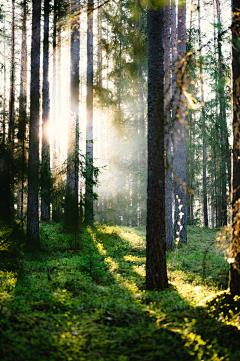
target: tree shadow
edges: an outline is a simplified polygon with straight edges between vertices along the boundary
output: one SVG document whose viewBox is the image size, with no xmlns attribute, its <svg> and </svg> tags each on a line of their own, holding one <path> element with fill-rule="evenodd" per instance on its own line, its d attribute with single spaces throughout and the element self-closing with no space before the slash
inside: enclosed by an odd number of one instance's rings
<svg viewBox="0 0 240 361">
<path fill-rule="evenodd" d="M 137 360 L 237 360 L 239 355 L 239 332 L 237 328 L 222 321 L 220 307 L 214 312 L 214 304 L 210 307 L 193 307 L 186 302 L 173 287 L 162 293 L 145 290 L 144 272 L 140 269 L 144 258 L 144 244 L 139 241 L 129 242 L 114 231 L 107 231 L 102 227 L 95 226 L 89 228 L 82 234 L 79 247 L 74 250 L 70 245 L 55 250 L 54 235 L 48 234 L 50 245 L 37 252 L 25 254 L 24 263 L 14 288 L 9 292 L 10 298 L 6 302 L 0 313 L 0 360 L 35 360 L 39 361 L 52 360 Z"/>
</svg>

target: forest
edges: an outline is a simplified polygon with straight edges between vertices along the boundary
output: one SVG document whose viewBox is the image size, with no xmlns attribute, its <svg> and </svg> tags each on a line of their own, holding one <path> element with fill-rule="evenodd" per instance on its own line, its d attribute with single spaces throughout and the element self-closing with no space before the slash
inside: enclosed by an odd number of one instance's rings
<svg viewBox="0 0 240 361">
<path fill-rule="evenodd" d="M 235 361 L 240 359 L 240 81 L 240 0 L 0 0 L 0 361 L 7 361 L 138 361 L 191 361 Z"/>
</svg>

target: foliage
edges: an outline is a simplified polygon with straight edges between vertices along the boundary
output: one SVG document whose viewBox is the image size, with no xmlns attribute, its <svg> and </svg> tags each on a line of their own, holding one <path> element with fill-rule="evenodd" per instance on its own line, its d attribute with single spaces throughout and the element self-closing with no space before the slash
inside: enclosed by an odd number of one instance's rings
<svg viewBox="0 0 240 361">
<path fill-rule="evenodd" d="M 22 255 L 22 268 L 17 271 L 2 270 L 0 288 L 0 356 L 3 361 L 18 360 L 111 360 L 214 360 L 235 360 L 239 358 L 239 300 L 229 302 L 229 295 L 215 297 L 217 291 L 226 287 L 227 264 L 220 250 L 213 244 L 208 248 L 216 236 L 216 232 L 207 229 L 189 226 L 189 245 L 180 247 L 177 254 L 169 251 L 168 258 L 169 276 L 171 283 L 168 290 L 161 293 L 145 290 L 145 227 L 130 228 L 126 227 L 112 227 L 97 224 L 92 227 L 83 228 L 76 241 L 72 236 L 65 233 L 62 225 L 41 224 L 41 251 Z M 197 306 L 205 296 L 210 296 L 213 300 L 203 306 Z M 209 248 L 205 263 L 205 275 L 203 278 L 203 261 L 204 251 Z"/>
</svg>

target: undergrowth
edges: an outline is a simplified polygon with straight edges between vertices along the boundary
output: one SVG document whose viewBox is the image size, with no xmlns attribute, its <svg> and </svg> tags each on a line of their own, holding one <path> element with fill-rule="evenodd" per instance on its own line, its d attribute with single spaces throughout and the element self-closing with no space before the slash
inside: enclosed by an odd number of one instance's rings
<svg viewBox="0 0 240 361">
<path fill-rule="evenodd" d="M 64 227 L 60 224 L 41 224 L 41 249 L 34 253 L 22 252 L 22 247 L 16 254 L 16 239 L 21 239 L 20 232 L 3 244 L 1 249 L 1 243 L 11 231 L 4 229 L 0 235 L 0 252 L 9 252 L 9 257 L 16 266 L 11 268 L 9 262 L 1 262 L 0 269 L 0 361 L 28 361 L 91 360 L 110 361 L 141 360 L 145 361 L 170 360 L 236 360 L 240 359 L 239 342 L 239 314 L 240 302 L 238 298 L 232 299 L 227 292 L 220 292 L 227 288 L 228 276 L 228 265 L 215 241 L 216 231 L 195 227 L 188 227 L 188 245 L 180 245 L 177 251 L 168 252 L 168 265 L 169 289 L 163 292 L 147 291 L 145 287 L 145 228 L 113 227 L 96 224 L 92 227 L 82 229 L 77 238 L 64 232 Z"/>
</svg>

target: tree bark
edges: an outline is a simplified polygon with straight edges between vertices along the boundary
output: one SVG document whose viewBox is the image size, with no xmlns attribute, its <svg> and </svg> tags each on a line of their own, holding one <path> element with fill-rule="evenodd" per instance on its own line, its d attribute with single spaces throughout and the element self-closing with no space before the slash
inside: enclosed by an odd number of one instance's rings
<svg viewBox="0 0 240 361">
<path fill-rule="evenodd" d="M 14 132 L 15 112 L 15 0 L 12 0 L 12 26 L 11 47 L 11 67 L 10 86 L 9 107 L 9 120 L 8 137 L 9 143 L 13 143 L 14 141 Z"/>
<path fill-rule="evenodd" d="M 39 210 L 38 189 L 39 183 L 38 179 L 39 175 L 39 123 L 40 117 L 39 113 L 40 107 L 40 53 L 41 15 L 41 0 L 32 0 L 32 32 L 31 55 L 31 65 L 30 100 L 30 114 L 29 137 L 29 147 L 28 170 L 28 206 L 27 229 L 27 240 L 29 245 L 38 246 L 40 242 L 39 235 Z"/>
<path fill-rule="evenodd" d="M 41 185 L 41 217 L 42 221 L 50 221 L 50 144 L 49 137 L 47 133 L 47 129 L 49 122 L 50 111 L 49 88 L 49 10 L 50 0 L 44 0 L 44 29 L 43 52 L 43 75 L 42 98 L 42 144 Z"/>
<path fill-rule="evenodd" d="M 26 25 L 27 19 L 27 0 L 24 0 L 22 6 L 23 11 L 22 26 L 22 39 L 21 62 L 20 88 L 19 107 L 19 124 L 18 139 L 20 148 L 21 160 L 21 191 L 20 198 L 21 196 L 20 205 L 20 215 L 22 228 L 23 230 L 23 214 L 24 192 L 24 188 L 26 168 L 26 147 L 25 140 L 26 134 L 27 112 L 27 29 Z"/>
<path fill-rule="evenodd" d="M 239 48 L 240 30 L 239 5 L 239 0 L 232 0 L 232 81 L 233 103 L 233 118 L 232 122 L 233 142 L 232 161 L 231 208 L 232 233 L 231 236 L 231 257 L 229 277 L 230 279 L 230 290 L 233 296 L 240 295 L 240 148 L 239 144 L 240 136 L 240 94 L 239 90 L 240 72 L 240 66 L 239 62 L 240 56 L 240 46 Z"/>
<path fill-rule="evenodd" d="M 93 7 L 94 5 L 93 0 L 88 0 L 87 28 L 87 93 L 86 106 L 87 112 L 86 135 L 86 172 L 87 176 L 86 181 L 85 204 L 85 220 L 88 224 L 93 222 L 93 158 Z"/>
<path fill-rule="evenodd" d="M 172 145 L 171 128 L 171 118 L 170 105 L 171 101 L 170 70 L 170 46 L 171 42 L 170 27 L 170 5 L 168 0 L 168 2 L 164 9 L 164 74 L 165 72 L 164 81 L 164 91 L 165 95 L 164 99 L 165 117 L 165 150 L 166 154 L 165 171 L 166 172 L 165 177 L 165 199 L 166 233 L 166 238 L 167 250 L 172 250 L 174 246 L 173 243 L 172 215 L 172 153 L 171 149 Z"/>
<path fill-rule="evenodd" d="M 186 194 L 186 149 L 185 126 L 185 97 L 183 91 L 185 84 L 185 73 L 183 68 L 184 64 L 181 63 L 186 54 L 186 1 L 182 1 L 178 6 L 178 46 L 177 44 L 178 60 L 177 65 L 178 69 L 177 73 L 176 90 L 173 96 L 175 98 L 173 106 L 175 108 L 173 114 L 174 118 L 173 135 L 173 149 L 174 153 L 173 160 L 174 187 L 175 201 L 175 220 L 174 227 L 177 240 L 184 243 L 187 243 L 187 229 Z"/>
<path fill-rule="evenodd" d="M 200 74 L 201 96 L 201 103 L 202 109 L 201 107 L 202 119 L 202 141 L 203 161 L 202 166 L 203 176 L 202 180 L 203 188 L 203 222 L 205 227 L 208 227 L 208 217 L 207 198 L 207 177 L 206 173 L 207 169 L 206 164 L 206 134 L 205 127 L 206 129 L 205 120 L 205 109 L 204 98 L 203 77 L 202 56 L 201 45 L 202 47 L 201 32 L 201 19 L 200 17 L 201 13 L 200 0 L 198 0 L 198 16 L 199 34 L 200 62 Z"/>
<path fill-rule="evenodd" d="M 164 49 L 163 45 L 164 35 L 164 17 L 163 8 L 159 8 L 155 10 L 150 8 L 148 12 L 148 39 L 149 43 L 148 54 L 148 177 L 147 200 L 147 219 L 146 272 L 146 285 L 147 289 L 151 289 L 162 290 L 168 287 L 167 271 L 166 264 L 166 246 L 165 223 L 165 181 L 164 158 L 164 62 Z"/>
<path fill-rule="evenodd" d="M 76 229 L 79 221 L 78 212 L 78 196 L 79 164 L 79 84 L 79 74 L 80 52 L 80 17 L 75 15 L 78 11 L 80 6 L 80 0 L 73 0 L 71 3 L 71 14 L 72 18 L 71 29 L 71 65 L 70 88 L 70 122 L 68 138 L 68 158 L 67 183 L 66 206 L 66 224 L 70 227 Z"/>
<path fill-rule="evenodd" d="M 225 99 L 225 94 L 224 85 L 222 82 L 224 76 L 223 73 L 222 45 L 221 37 L 220 35 L 221 31 L 220 27 L 221 21 L 220 0 L 216 0 L 217 9 L 218 27 L 218 43 L 217 41 L 218 49 L 218 66 L 219 80 L 218 89 L 219 95 L 220 117 L 220 125 L 221 147 L 221 226 L 227 225 L 227 191 L 226 187 L 227 185 L 226 164 L 229 174 L 230 172 L 230 156 L 227 125 L 227 121 Z"/>
</svg>

